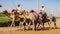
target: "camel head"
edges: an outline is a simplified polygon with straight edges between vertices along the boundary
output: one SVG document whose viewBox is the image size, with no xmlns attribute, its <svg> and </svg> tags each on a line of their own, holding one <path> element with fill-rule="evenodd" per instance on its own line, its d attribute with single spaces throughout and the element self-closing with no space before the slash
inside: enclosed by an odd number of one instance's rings
<svg viewBox="0 0 60 34">
<path fill-rule="evenodd" d="M 1 13 L 6 14 L 9 12 L 6 10 L 5 10 Z"/>
<path fill-rule="evenodd" d="M 12 12 L 12 14 L 17 14 L 17 10 L 15 9 L 13 9 Z"/>
</svg>

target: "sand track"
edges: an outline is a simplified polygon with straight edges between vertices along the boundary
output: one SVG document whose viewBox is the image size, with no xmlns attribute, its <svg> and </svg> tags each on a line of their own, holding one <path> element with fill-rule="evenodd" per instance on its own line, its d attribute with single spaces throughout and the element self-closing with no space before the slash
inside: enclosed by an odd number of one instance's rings
<svg viewBox="0 0 60 34">
<path fill-rule="evenodd" d="M 59 29 L 55 29 L 45 30 L 40 31 L 42 30 L 38 31 L 31 31 L 33 30 L 26 31 L 16 30 L 20 28 L 16 27 L 0 27 L 0 34 L 60 34 L 60 28 Z M 58 21 L 55 23 L 57 23 L 57 27 L 60 27 L 60 22 L 60 18 L 56 20 Z M 51 26 L 54 27 L 53 23 L 52 22 Z M 46 27 L 49 27 L 47 26 L 49 25 L 45 24 Z"/>
</svg>

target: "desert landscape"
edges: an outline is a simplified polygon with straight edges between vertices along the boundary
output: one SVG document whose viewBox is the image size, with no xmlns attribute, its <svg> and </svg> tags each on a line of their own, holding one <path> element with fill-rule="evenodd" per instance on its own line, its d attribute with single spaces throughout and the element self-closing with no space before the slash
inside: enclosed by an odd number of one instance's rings
<svg viewBox="0 0 60 34">
<path fill-rule="evenodd" d="M 18 27 L 0 27 L 0 34 L 60 34 L 60 18 L 56 20 L 58 21 L 55 23 L 57 23 L 57 27 L 59 28 L 55 29 L 43 30 L 35 31 L 31 30 L 27 31 L 28 30 L 24 31 L 18 30 L 17 31 Z M 46 27 L 49 27 L 47 26 L 49 25 L 45 24 Z M 52 22 L 51 26 L 52 24 L 52 27 L 54 27 Z"/>
</svg>

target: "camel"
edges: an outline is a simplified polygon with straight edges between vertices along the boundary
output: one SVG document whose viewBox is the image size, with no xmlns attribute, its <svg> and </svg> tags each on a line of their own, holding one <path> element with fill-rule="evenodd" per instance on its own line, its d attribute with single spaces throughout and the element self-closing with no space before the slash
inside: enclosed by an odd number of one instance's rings
<svg viewBox="0 0 60 34">
<path fill-rule="evenodd" d="M 34 10 L 32 10 L 30 11 L 29 15 L 24 14 L 25 15 L 25 21 L 27 24 L 26 25 L 33 29 L 34 31 L 38 27 L 38 24 L 37 23 L 39 22 L 40 24 L 42 24 L 42 22 L 37 15 L 37 18 L 35 18 L 36 15 L 34 17 L 34 14 L 33 13 L 34 13 Z M 30 24 L 31 24 L 32 21 L 32 28 Z M 38 18 L 38 19 L 37 18 Z M 37 25 L 36 24 L 37 24 Z"/>
<path fill-rule="evenodd" d="M 33 15 L 32 10 L 31 13 L 29 14 L 30 15 L 29 18 L 32 22 L 33 23 L 33 30 L 35 30 L 35 27 L 37 27 L 38 28 L 40 26 L 40 23 L 43 27 L 44 28 L 44 25 L 45 23 L 48 23 L 48 24 L 51 29 L 50 25 L 51 21 L 54 22 L 54 25 L 56 29 L 56 23 L 55 22 L 56 22 L 56 19 L 55 18 L 53 20 L 48 19 L 46 12 L 44 14 L 42 14 L 42 16 L 37 15 L 39 16 L 37 20 L 34 20 L 35 19 L 35 16 Z M 38 22 L 35 24 L 36 21 Z M 39 24 L 37 24 L 39 22 Z M 41 17 L 39 18 L 39 17 Z M 37 25 L 36 24 L 37 24 Z"/>
<path fill-rule="evenodd" d="M 25 10 L 23 10 L 19 17 L 24 20 L 22 20 L 23 22 L 20 22 L 21 25 L 23 26 L 23 23 L 25 23 L 24 28 L 25 29 L 25 26 L 27 26 L 30 27 L 31 25 L 30 24 L 31 22 L 32 21 L 33 24 L 33 27 L 32 28 L 34 30 L 34 26 L 36 26 L 34 25 L 34 17 L 31 11 L 29 15 L 26 14 Z M 29 24 L 27 24 L 28 22 L 27 22 L 29 20 Z M 20 21 L 21 21 L 21 20 Z"/>
<path fill-rule="evenodd" d="M 44 28 L 44 24 L 47 23 L 48 23 L 48 24 L 51 29 L 50 25 L 53 21 L 55 28 L 57 28 L 56 23 L 56 18 L 51 19 L 47 17 L 46 11 L 43 15 L 42 12 L 40 12 L 42 15 L 42 20 L 43 26 Z"/>
<path fill-rule="evenodd" d="M 25 23 L 29 23 L 26 25 L 30 27 L 34 30 L 35 30 L 35 25 L 36 27 L 35 23 L 36 19 L 33 13 L 34 11 L 35 10 L 31 10 L 29 14 L 30 15 L 24 15 L 26 16 L 26 20 L 27 22 Z M 30 23 L 31 24 L 32 21 L 32 27 L 31 27 Z"/>
<path fill-rule="evenodd" d="M 18 15 L 18 16 L 20 19 L 20 25 L 19 23 L 20 29 L 22 26 L 25 30 L 26 19 L 26 17 L 25 14 L 26 16 L 25 10 L 22 10 L 21 14 Z"/>
<path fill-rule="evenodd" d="M 54 24 L 54 28 L 57 28 L 56 22 L 56 18 L 53 16 L 54 17 L 50 18 L 50 25 L 53 21 Z"/>
<path fill-rule="evenodd" d="M 6 15 L 7 16 L 12 19 L 11 27 L 14 26 L 15 26 L 15 25 L 14 21 L 18 18 L 15 13 L 17 12 L 14 10 L 12 10 L 12 13 L 8 13 L 7 9 L 6 11 L 5 9 L 2 13 Z"/>
<path fill-rule="evenodd" d="M 31 9 L 29 16 L 27 17 L 29 18 L 25 17 L 28 19 L 30 19 L 30 23 L 31 21 L 33 25 L 32 24 L 32 29 L 35 30 L 35 28 L 34 19 L 35 19 L 33 14 Z"/>
</svg>

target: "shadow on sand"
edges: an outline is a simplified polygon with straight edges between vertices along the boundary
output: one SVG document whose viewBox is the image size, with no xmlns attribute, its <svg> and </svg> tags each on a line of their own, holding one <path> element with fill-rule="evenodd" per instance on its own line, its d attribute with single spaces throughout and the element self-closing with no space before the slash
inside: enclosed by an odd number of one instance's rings
<svg viewBox="0 0 60 34">
<path fill-rule="evenodd" d="M 43 29 L 43 27 L 39 29 L 35 29 L 35 31 L 39 31 L 43 30 L 41 31 L 49 30 L 56 29 L 60 29 L 60 27 L 55 28 L 53 27 L 49 28 L 51 27 L 44 27 Z M 25 29 L 25 31 L 32 31 L 32 27 L 31 29 Z"/>
</svg>

